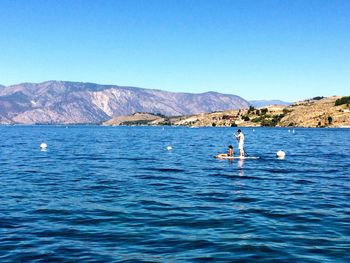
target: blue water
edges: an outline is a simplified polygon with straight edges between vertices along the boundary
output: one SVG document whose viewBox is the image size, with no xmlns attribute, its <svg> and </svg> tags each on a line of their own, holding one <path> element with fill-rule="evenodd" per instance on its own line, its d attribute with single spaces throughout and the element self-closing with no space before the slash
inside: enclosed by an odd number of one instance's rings
<svg viewBox="0 0 350 263">
<path fill-rule="evenodd" d="M 0 126 L 1 137 L 0 156 L 0 262 L 198 262 L 203 261 L 226 262 L 242 261 L 325 262 L 350 262 L 350 129 L 295 129 L 295 134 L 283 128 L 243 128 L 246 136 L 246 150 L 249 155 L 262 157 L 257 160 L 216 160 L 212 155 L 225 151 L 228 144 L 237 145 L 232 136 L 235 128 L 131 127 L 63 126 Z M 275 152 L 282 149 L 287 153 L 284 160 L 275 159 Z M 40 151 L 39 146 L 43 141 L 49 145 L 47 151 Z M 173 150 L 166 150 L 170 144 Z"/>
</svg>

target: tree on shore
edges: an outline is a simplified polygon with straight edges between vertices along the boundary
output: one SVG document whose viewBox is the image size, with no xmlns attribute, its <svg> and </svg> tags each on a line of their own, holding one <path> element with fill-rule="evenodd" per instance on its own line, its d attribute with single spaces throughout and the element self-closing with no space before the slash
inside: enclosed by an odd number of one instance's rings
<svg viewBox="0 0 350 263">
<path fill-rule="evenodd" d="M 332 117 L 330 116 L 328 116 L 327 121 L 328 119 L 328 124 L 331 125 L 333 121 Z"/>
</svg>

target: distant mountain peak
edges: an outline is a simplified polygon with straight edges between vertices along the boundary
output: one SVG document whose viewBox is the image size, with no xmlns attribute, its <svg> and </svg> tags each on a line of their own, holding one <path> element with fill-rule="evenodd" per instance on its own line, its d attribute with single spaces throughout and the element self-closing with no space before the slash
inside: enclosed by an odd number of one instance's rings
<svg viewBox="0 0 350 263">
<path fill-rule="evenodd" d="M 92 83 L 51 80 L 40 83 L 25 83 L 9 86 L 0 90 L 0 122 L 11 123 L 99 123 L 116 116 L 129 115 L 138 112 L 146 112 L 165 115 L 165 116 L 186 115 L 231 109 L 249 108 L 249 104 L 246 100 L 236 95 L 229 95 L 216 92 L 207 92 L 199 94 L 187 93 L 171 92 L 159 90 L 115 85 L 103 85 Z"/>
<path fill-rule="evenodd" d="M 257 108 L 262 107 L 264 107 L 272 105 L 285 105 L 287 106 L 292 104 L 291 102 L 287 102 L 279 100 L 251 100 L 247 102 L 251 103 L 249 104 Z"/>
</svg>

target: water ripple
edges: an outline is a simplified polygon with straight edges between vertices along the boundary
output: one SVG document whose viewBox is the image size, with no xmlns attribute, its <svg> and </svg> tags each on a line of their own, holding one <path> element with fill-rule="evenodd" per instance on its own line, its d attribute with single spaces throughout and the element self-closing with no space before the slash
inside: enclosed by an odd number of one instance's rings
<svg viewBox="0 0 350 263">
<path fill-rule="evenodd" d="M 233 144 L 232 129 L 218 128 L 205 128 L 195 129 L 164 127 L 117 127 L 74 126 L 68 128 L 57 126 L 0 126 L 3 141 L 0 147 L 0 262 L 159 262 L 238 262 L 251 261 L 256 262 L 350 262 L 350 185 L 349 181 L 350 169 L 350 135 L 348 130 L 316 129 L 301 129 L 293 136 L 285 129 L 255 128 L 255 132 L 247 128 L 245 132 L 247 140 L 246 144 L 250 154 L 261 156 L 259 160 L 217 160 L 212 157 L 215 153 L 225 150 L 228 144 Z M 285 160 L 275 159 L 275 151 L 285 148 L 287 155 Z M 38 147 L 43 140 L 49 144 L 47 152 L 41 152 Z M 167 145 L 172 145 L 171 152 L 166 149 Z"/>
</svg>

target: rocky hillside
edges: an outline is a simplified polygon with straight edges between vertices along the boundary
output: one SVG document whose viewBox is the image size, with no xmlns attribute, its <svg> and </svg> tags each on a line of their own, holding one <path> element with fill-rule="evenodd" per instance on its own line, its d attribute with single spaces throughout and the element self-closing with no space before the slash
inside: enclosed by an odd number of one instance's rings
<svg viewBox="0 0 350 263">
<path fill-rule="evenodd" d="M 336 103 L 342 97 L 330 97 L 326 98 L 318 97 L 313 99 L 302 101 L 289 106 L 280 105 L 258 108 L 250 107 L 249 109 L 233 110 L 212 113 L 178 117 L 166 118 L 162 118 L 158 117 L 147 123 L 139 120 L 138 123 L 124 123 L 124 125 L 135 125 L 139 124 L 156 125 L 163 125 L 200 126 L 278 126 L 285 127 L 289 126 L 298 127 L 350 127 L 350 101 L 344 100 L 342 104 Z"/>
<path fill-rule="evenodd" d="M 334 97 L 321 98 L 321 97 L 314 99 L 298 102 L 287 108 L 288 112 L 285 117 L 282 118 L 279 125 L 284 126 L 290 126 L 313 127 L 339 127 L 350 126 L 350 109 L 349 102 L 340 105 L 336 105 L 336 101 L 343 97 L 332 96 Z"/>
<path fill-rule="evenodd" d="M 124 87 L 112 85 L 101 85 L 90 83 L 55 81 L 49 81 L 42 83 L 26 83 L 0 88 L 0 123 L 4 124 L 21 123 L 25 124 L 40 123 L 65 124 L 69 123 L 73 124 L 80 123 L 100 123 L 117 116 L 128 115 L 138 112 L 146 112 L 171 116 L 188 115 L 206 112 L 220 111 L 230 109 L 237 109 L 250 107 L 248 102 L 239 96 L 222 94 L 214 92 L 210 92 L 199 94 L 166 92 L 166 91 L 146 89 L 131 87 Z"/>
<path fill-rule="evenodd" d="M 163 116 L 146 113 L 136 113 L 131 115 L 125 116 L 121 116 L 115 117 L 103 123 L 102 124 L 102 125 L 109 126 L 130 125 L 157 125 L 160 123 L 165 124 L 166 120 L 170 119 Z"/>
<path fill-rule="evenodd" d="M 261 108 L 250 107 L 250 109 L 219 112 L 208 114 L 195 115 L 184 119 L 180 119 L 174 122 L 174 124 L 179 125 L 204 126 L 278 126 L 285 127 L 289 126 L 300 127 L 350 127 L 350 110 L 349 103 L 345 103 L 340 105 L 335 105 L 337 100 L 341 98 L 337 96 L 325 98 L 319 97 L 312 99 L 299 102 L 289 106 L 272 106 Z"/>
</svg>

